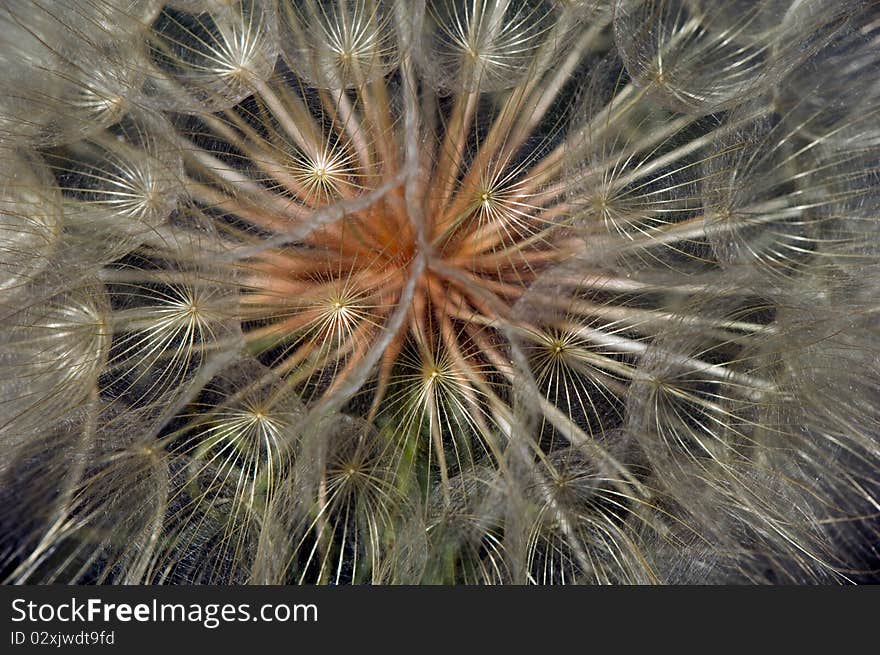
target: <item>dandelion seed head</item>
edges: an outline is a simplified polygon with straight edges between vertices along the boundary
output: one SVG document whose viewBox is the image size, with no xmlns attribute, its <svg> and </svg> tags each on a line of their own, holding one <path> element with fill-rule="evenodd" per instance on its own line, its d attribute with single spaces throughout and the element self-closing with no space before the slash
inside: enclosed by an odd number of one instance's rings
<svg viewBox="0 0 880 655">
<path fill-rule="evenodd" d="M 867 518 L 876 495 L 876 328 L 877 107 L 872 104 L 877 16 L 872 3 L 849 0 L 837 8 L 785 0 L 726 3 L 709 0 L 428 0 L 179 0 L 107 4 L 93 1 L 27 14 L 16 4 L 0 15 L 12 37 L 0 37 L 0 60 L 21 80 L 19 58 L 40 72 L 0 102 L 0 138 L 10 155 L 0 166 L 0 318 L 0 429 L 14 465 L 2 470 L 3 524 L 21 525 L 3 551 L 9 581 L 348 583 L 411 582 L 650 583 L 721 574 L 739 581 L 847 581 L 870 560 L 853 535 L 876 528 Z M 822 379 L 838 382 L 827 398 L 817 390 Z M 848 372 L 830 373 L 835 357 L 848 362 Z M 864 98 L 845 89 L 866 79 Z M 701 566 L 679 564 L 697 552 Z"/>
</svg>

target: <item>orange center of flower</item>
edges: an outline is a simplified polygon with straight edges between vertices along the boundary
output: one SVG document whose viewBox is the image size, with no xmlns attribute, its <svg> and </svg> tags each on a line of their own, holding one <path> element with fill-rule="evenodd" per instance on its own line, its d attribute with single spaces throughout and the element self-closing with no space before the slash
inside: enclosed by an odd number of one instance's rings
<svg viewBox="0 0 880 655">
<path fill-rule="evenodd" d="M 367 207 L 354 211 L 308 234 L 299 242 L 264 252 L 248 265 L 248 278 L 252 293 L 245 298 L 257 320 L 248 330 L 249 339 L 267 349 L 284 345 L 271 363 L 275 369 L 314 383 L 322 370 L 332 369 L 330 386 L 342 380 L 361 361 L 400 303 L 421 247 L 426 259 L 410 299 L 411 312 L 386 349 L 384 366 L 390 370 L 409 337 L 422 354 L 425 362 L 436 359 L 437 344 L 458 356 L 475 346 L 470 330 L 491 328 L 530 285 L 535 276 L 566 254 L 560 230 L 545 219 L 541 207 L 531 202 L 528 188 L 490 189 L 477 181 L 444 194 L 449 182 L 434 172 L 424 175 L 428 182 L 418 208 L 423 220 L 423 247 L 414 221 L 410 214 L 402 185 L 392 189 Z"/>
</svg>

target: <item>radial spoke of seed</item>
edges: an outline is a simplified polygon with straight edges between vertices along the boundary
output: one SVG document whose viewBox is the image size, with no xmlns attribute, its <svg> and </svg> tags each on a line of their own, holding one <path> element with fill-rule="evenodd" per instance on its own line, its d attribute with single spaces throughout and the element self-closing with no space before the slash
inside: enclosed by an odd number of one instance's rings
<svg viewBox="0 0 880 655">
<path fill-rule="evenodd" d="M 281 279 L 268 275 L 264 278 L 253 278 L 246 283 L 246 287 L 255 290 L 243 297 L 241 302 L 243 310 L 246 316 L 258 318 L 271 318 L 272 316 L 301 315 L 304 307 L 312 307 L 300 301 L 299 296 L 305 293 L 312 297 L 316 296 L 309 281 L 299 279 Z"/>
<path fill-rule="evenodd" d="M 440 303 L 444 311 L 450 314 L 463 315 L 479 313 L 480 309 L 471 300 L 465 292 L 461 291 L 459 286 L 455 282 L 447 281 L 442 281 L 432 276 L 428 283 L 431 296 L 435 301 Z"/>
<path fill-rule="evenodd" d="M 556 223 L 561 226 L 570 226 L 572 223 L 572 216 L 575 211 L 576 207 L 574 203 L 564 202 L 560 202 L 541 211 L 538 216 L 543 223 L 548 223 L 552 224 Z"/>
<path fill-rule="evenodd" d="M 74 508 L 76 487 L 81 483 L 89 458 L 82 456 L 71 457 L 71 462 L 65 469 L 65 474 L 58 490 L 58 499 L 53 503 L 52 514 L 47 522 L 49 526 L 45 533 L 28 555 L 4 580 L 9 581 L 26 581 L 33 573 L 54 551 L 54 545 L 63 539 Z M 97 427 L 97 411 L 89 411 L 74 449 L 74 453 L 84 453 L 89 446 L 93 444 Z M 95 409 L 99 400 L 99 391 L 96 385 L 90 391 L 87 407 L 91 410 Z"/>
<path fill-rule="evenodd" d="M 372 423 L 375 419 L 381 407 L 387 393 L 394 369 L 398 362 L 405 340 L 406 333 L 401 330 L 395 337 L 383 354 L 381 361 L 376 387 L 368 414 L 367 420 Z"/>
<path fill-rule="evenodd" d="M 468 136 L 469 128 L 473 121 L 480 95 L 478 91 L 461 92 L 456 99 L 451 116 L 448 123 L 445 127 L 445 136 L 438 153 L 438 161 L 435 167 L 437 178 L 432 184 L 432 196 L 431 201 L 432 215 L 437 215 L 441 209 L 448 204 L 459 175 Z"/>
<path fill-rule="evenodd" d="M 555 485 L 552 480 L 548 480 L 543 470 L 537 466 L 532 466 L 531 470 L 537 482 L 537 487 L 540 491 L 546 509 L 552 512 L 555 521 L 561 529 L 570 549 L 574 553 L 578 565 L 582 570 L 588 571 L 595 566 L 584 550 L 582 537 L 576 532 L 573 526 L 578 523 L 578 516 L 570 517 L 571 511 L 558 502 L 554 489 Z"/>
<path fill-rule="evenodd" d="M 254 83 L 255 89 L 271 111 L 273 116 L 287 133 L 303 151 L 312 157 L 316 157 L 321 151 L 320 139 L 316 136 L 321 133 L 312 116 L 311 112 L 305 107 L 300 99 L 295 97 L 284 85 L 281 89 L 284 96 L 283 101 L 266 82 L 256 79 Z"/>
<path fill-rule="evenodd" d="M 380 76 L 358 89 L 364 108 L 364 113 L 368 120 L 371 136 L 370 142 L 377 150 L 377 163 L 383 170 L 386 177 L 398 174 L 398 159 L 399 155 L 397 145 L 393 139 L 395 132 L 393 125 L 392 115 L 389 109 L 391 105 L 386 84 L 384 77 Z"/>
<path fill-rule="evenodd" d="M 598 272 L 575 275 L 560 273 L 558 277 L 554 276 L 554 280 L 560 285 L 584 289 L 625 293 L 634 293 L 673 292 L 685 295 L 702 295 L 710 292 L 718 297 L 753 295 L 753 291 L 744 287 L 724 288 L 715 289 L 708 285 L 671 283 L 661 282 L 654 283 L 642 281 L 629 277 L 620 277 L 603 272 Z M 587 265 L 588 261 L 582 262 Z"/>
<path fill-rule="evenodd" d="M 583 31 L 582 35 L 571 49 L 564 62 L 560 65 L 547 83 L 542 85 L 534 91 L 528 104 L 529 110 L 516 116 L 517 122 L 510 132 L 512 138 L 504 143 L 504 148 L 511 154 L 517 151 L 528 136 L 534 132 L 536 128 L 543 119 L 581 62 L 584 56 L 602 29 L 601 23 L 596 23 L 588 29 Z"/>
<path fill-rule="evenodd" d="M 552 183 L 549 183 L 544 186 L 538 183 L 533 182 L 533 176 L 529 175 L 518 188 L 523 197 L 529 197 L 536 211 L 539 210 L 541 219 L 545 221 L 550 221 L 552 216 L 550 212 L 554 207 L 548 207 L 549 203 L 556 200 L 564 199 L 565 195 L 571 191 L 571 181 L 560 179 Z M 557 202 L 557 206 L 560 204 L 566 204 L 563 202 Z"/>
<path fill-rule="evenodd" d="M 584 132 L 589 133 L 590 126 L 580 129 L 572 129 L 566 139 L 534 166 L 529 177 L 524 186 L 526 192 L 535 193 L 541 184 L 553 179 L 561 173 L 564 163 L 573 157 L 585 146 L 593 149 L 594 145 L 593 139 L 598 135 L 591 135 L 592 139 L 585 139 Z M 626 148 L 628 153 L 639 153 L 656 147 L 698 120 L 697 117 L 688 115 L 668 122 L 660 128 L 648 130 L 646 136 Z M 587 179 L 592 176 L 600 174 L 618 165 L 622 156 L 612 154 L 603 161 L 598 162 L 579 174 L 579 179 Z M 570 182 L 560 181 L 536 194 L 537 202 L 543 204 L 565 193 Z"/>
<path fill-rule="evenodd" d="M 227 141 L 245 154 L 251 162 L 255 163 L 260 170 L 281 184 L 281 186 L 300 199 L 308 199 L 308 192 L 304 184 L 289 172 L 290 167 L 282 164 L 278 157 L 272 154 L 272 150 L 278 150 L 277 155 L 284 157 L 290 155 L 281 149 L 271 144 L 232 110 L 225 110 L 225 115 L 245 137 L 243 138 L 215 115 L 204 116 L 203 120 L 218 134 L 224 137 Z"/>
<path fill-rule="evenodd" d="M 267 210 L 292 218 L 299 219 L 305 218 L 308 214 L 306 209 L 295 204 L 292 200 L 284 198 L 267 190 L 245 174 L 222 162 L 217 157 L 187 141 L 183 141 L 182 145 L 188 157 L 202 169 L 202 171 L 252 198 L 257 207 L 263 207 Z M 192 180 L 196 184 L 200 184 L 196 181 Z"/>
<path fill-rule="evenodd" d="M 432 206 L 432 213 L 437 214 L 439 210 L 447 205 L 459 174 L 468 134 L 480 96 L 480 91 L 462 91 L 457 95 L 450 120 L 445 130 L 446 134 L 439 153 L 439 162 L 436 168 L 441 174 L 437 183 L 435 200 Z M 496 2 L 492 8 L 492 15 L 488 20 L 489 29 L 483 39 L 490 43 L 494 41 L 503 23 L 503 17 L 508 7 L 508 2 Z M 463 88 L 470 87 L 475 72 L 474 59 L 468 59 L 467 64 L 460 69 L 459 82 Z M 471 25 L 471 34 L 467 34 L 468 40 L 474 39 L 473 30 L 483 25 L 483 20 Z M 474 7 L 475 14 L 479 11 Z"/>
<path fill-rule="evenodd" d="M 450 314 L 440 309 L 440 305 L 435 301 L 435 315 L 440 327 L 443 342 L 452 362 L 458 370 L 464 373 L 467 383 L 460 385 L 459 391 L 470 408 L 469 420 L 475 423 L 482 441 L 488 445 L 496 462 L 502 462 L 503 454 L 497 441 L 486 421 L 483 410 L 476 395 L 480 393 L 488 399 L 493 395 L 486 377 L 486 372 L 478 370 L 473 362 L 473 357 L 466 356 L 461 350 L 460 341 L 452 324 Z"/>
<path fill-rule="evenodd" d="M 552 247 L 553 235 L 558 225 L 547 226 L 547 217 L 542 213 L 531 215 L 528 210 L 539 209 L 527 203 L 515 203 L 519 206 L 507 207 L 507 212 L 491 218 L 463 237 L 457 249 L 458 256 L 475 256 L 499 251 L 498 246 L 506 246 L 500 249 L 506 252 L 518 251 L 522 252 L 521 244 L 539 235 L 546 235 L 546 240 L 542 238 L 543 244 Z M 535 229 L 542 226 L 546 229 L 535 232 Z"/>
<path fill-rule="evenodd" d="M 510 98 L 520 96 L 519 100 L 505 105 L 496 119 L 486 138 L 480 145 L 459 187 L 465 191 L 458 193 L 445 210 L 440 223 L 446 224 L 451 218 L 460 215 L 471 201 L 467 190 L 475 187 L 479 177 L 493 159 L 505 160 L 516 152 L 553 103 L 595 36 L 592 30 L 586 30 L 563 63 L 546 83 L 528 93 L 524 87 L 512 90 Z M 524 117 L 521 104 L 526 96 L 533 100 L 533 104 L 524 104 L 531 108 Z M 532 92 L 538 97 L 532 98 Z M 499 152 L 504 153 L 499 158 Z"/>
<path fill-rule="evenodd" d="M 431 261 L 431 269 L 436 273 L 444 277 L 478 309 L 486 315 L 506 319 L 510 312 L 510 307 L 489 290 L 481 286 L 477 286 L 473 284 L 475 277 L 467 273 L 440 261 Z"/>
<path fill-rule="evenodd" d="M 496 149 L 506 143 L 506 139 L 501 137 L 517 131 L 529 134 L 543 117 L 555 97 L 587 51 L 595 42 L 612 16 L 606 12 L 603 16 L 595 21 L 589 29 L 583 31 L 580 38 L 546 87 L 540 86 L 542 82 L 542 75 L 527 75 L 523 83 L 510 92 L 506 102 L 474 160 L 484 164 L 496 156 Z M 555 56 L 557 39 L 564 36 L 560 33 L 547 39 L 544 45 L 545 51 L 541 56 L 544 62 L 536 68 L 543 71 L 549 58 Z M 556 27 L 562 32 L 570 28 L 561 20 Z M 514 128 L 516 121 L 525 122 L 522 128 Z M 515 151 L 518 146 L 510 143 L 511 149 Z M 547 88 L 556 92 L 547 92 Z M 531 122 L 531 128 L 526 127 Z"/>
<path fill-rule="evenodd" d="M 322 104 L 321 124 L 325 123 L 329 117 L 330 126 L 325 135 L 321 126 L 316 126 L 317 132 L 316 140 L 320 140 L 320 148 L 314 153 L 307 151 L 308 161 L 305 166 L 301 163 L 293 163 L 291 167 L 300 169 L 300 177 L 308 178 L 312 187 L 320 188 L 325 195 L 337 194 L 344 199 L 350 199 L 356 196 L 363 187 L 363 178 L 370 169 L 370 161 L 364 145 L 366 160 L 361 157 L 356 143 L 346 138 L 350 127 L 359 127 L 357 116 L 346 95 L 341 91 L 337 93 L 319 89 L 318 94 Z M 334 98 L 341 98 L 350 111 L 343 118 L 340 114 L 340 107 L 334 102 Z M 307 188 L 307 195 L 303 196 L 314 207 L 319 205 L 310 200 L 310 196 L 320 195 Z M 362 160 L 357 166 L 349 165 L 360 156 Z M 355 180 L 360 178 L 360 184 Z"/>
<path fill-rule="evenodd" d="M 581 429 L 573 420 L 543 396 L 536 387 L 533 381 L 529 380 L 524 384 L 518 384 L 518 388 L 522 388 L 528 391 L 530 396 L 538 403 L 543 414 L 570 443 L 585 450 L 622 477 L 620 481 L 615 480 L 614 484 L 624 493 L 629 493 L 633 488 L 643 497 L 647 497 L 647 491 L 628 469 Z M 497 368 L 513 384 L 517 383 L 513 371 L 513 364 L 509 364 L 497 355 L 493 355 Z M 517 347 L 513 351 L 514 358 L 523 359 L 522 354 Z"/>
<path fill-rule="evenodd" d="M 385 324 L 385 328 L 379 334 L 363 357 L 361 366 L 348 377 L 344 384 L 340 385 L 335 394 L 326 394 L 318 404 L 309 414 L 306 425 L 311 427 L 324 416 L 340 407 L 363 386 L 375 366 L 381 359 L 383 354 L 401 329 L 411 308 L 418 283 L 426 269 L 426 258 L 424 252 L 418 252 L 411 263 L 408 278 L 398 298 L 397 304 Z"/>
<path fill-rule="evenodd" d="M 697 118 L 692 116 L 685 116 L 669 122 L 666 126 L 657 130 L 649 130 L 648 135 L 627 148 L 628 152 L 637 153 L 645 152 L 650 154 L 641 158 L 651 163 L 636 167 L 630 177 L 621 178 L 619 185 L 623 187 L 673 163 L 689 155 L 700 148 L 717 143 L 721 138 L 752 124 L 772 112 L 772 107 L 767 106 L 741 117 L 736 121 L 723 122 L 715 126 L 703 135 L 680 146 L 659 157 L 654 156 L 658 149 L 672 137 L 696 122 Z M 601 172 L 618 164 L 620 157 L 612 157 L 595 167 L 595 172 Z M 715 154 L 711 157 L 725 156 L 742 148 L 744 144 L 735 144 Z"/>
<path fill-rule="evenodd" d="M 292 203 L 287 204 L 282 214 L 277 202 L 278 196 L 274 198 L 273 202 L 276 206 L 275 211 L 263 209 L 257 198 L 252 202 L 247 202 L 242 194 L 228 195 L 214 187 L 186 178 L 185 187 L 190 196 L 206 208 L 222 211 L 246 220 L 253 225 L 272 231 L 281 231 L 287 228 L 303 209 Z M 247 231 L 229 225 L 230 230 L 238 237 L 248 237 Z"/>
<path fill-rule="evenodd" d="M 719 135 L 713 131 L 683 145 L 661 156 L 656 156 L 656 151 L 651 151 L 649 159 L 647 158 L 626 175 L 614 179 L 614 189 L 622 189 L 681 159 L 716 141 Z M 740 148 L 740 146 L 735 146 L 728 149 L 714 153 L 699 160 L 684 165 L 673 170 L 651 178 L 640 186 L 635 187 L 631 192 L 650 186 L 676 173 L 700 166 L 713 159 L 726 156 Z M 695 178 L 693 182 L 701 182 L 700 178 Z M 670 190 L 675 188 L 669 186 Z"/>
<path fill-rule="evenodd" d="M 464 252 L 459 252 L 451 262 L 468 266 L 472 270 L 494 271 L 499 264 L 508 264 L 512 262 L 522 262 L 534 264 L 555 263 L 568 259 L 585 246 L 583 240 L 577 237 L 553 239 L 554 233 L 560 230 L 560 226 L 551 226 L 513 244 L 492 250 L 480 251 L 473 247 Z"/>
<path fill-rule="evenodd" d="M 408 318 L 409 326 L 409 330 L 419 350 L 420 356 L 425 360 L 429 360 L 431 357 L 430 329 L 429 331 L 427 312 L 428 304 L 427 296 L 423 293 L 426 282 L 421 279 L 418 284 L 418 289 L 420 292 L 415 295 L 412 301 L 412 308 Z"/>
<path fill-rule="evenodd" d="M 123 579 L 123 584 L 137 584 L 144 580 L 160 543 L 162 532 L 165 527 L 165 519 L 168 506 L 169 478 L 167 470 L 156 466 L 152 478 L 155 484 L 149 498 L 151 520 L 149 525 L 144 528 L 146 539 L 138 539 L 139 550 L 136 562 L 129 570 Z M 154 480 L 158 476 L 160 480 Z"/>
<path fill-rule="evenodd" d="M 549 153 L 545 155 L 530 168 L 528 177 L 522 181 L 520 187 L 523 193 L 532 195 L 541 200 L 535 201 L 542 205 L 546 204 L 546 197 L 552 199 L 567 191 L 571 182 L 561 178 L 561 174 L 568 155 L 572 147 L 570 142 L 575 140 L 575 136 L 570 134 L 566 139 Z"/>
<path fill-rule="evenodd" d="M 510 361 L 486 341 L 472 326 L 468 330 L 472 340 L 492 363 L 497 371 L 518 389 L 528 391 L 530 397 L 537 402 L 542 412 L 570 443 L 585 450 L 620 476 L 619 480 L 615 478 L 609 478 L 622 493 L 629 494 L 634 488 L 641 497 L 648 497 L 647 491 L 628 469 L 581 429 L 574 421 L 546 399 L 537 388 L 533 380 L 520 379 L 514 372 L 514 362 Z M 513 347 L 514 358 L 523 359 L 521 364 L 526 365 L 519 347 Z M 529 447 L 536 452 L 541 448 L 529 438 Z"/>
<path fill-rule="evenodd" d="M 641 329 L 648 334 L 653 334 L 657 323 L 668 325 L 671 322 L 688 325 L 709 327 L 727 332 L 734 331 L 751 335 L 776 333 L 778 331 L 772 326 L 720 318 L 702 317 L 656 310 L 629 307 L 622 305 L 598 304 L 583 300 L 574 300 L 556 297 L 540 301 L 542 306 L 548 305 L 574 315 L 605 318 L 625 324 L 628 328 Z"/>
<path fill-rule="evenodd" d="M 459 280 L 450 280 L 450 287 L 445 291 L 455 303 L 446 311 L 460 313 L 463 308 L 471 307 L 480 315 L 489 321 L 486 325 L 493 325 L 508 316 L 510 309 L 508 305 L 503 303 L 492 293 L 483 287 L 477 288 L 472 284 L 468 285 L 464 284 Z M 474 317 L 474 322 L 479 323 L 481 319 Z"/>
<path fill-rule="evenodd" d="M 510 303 L 514 302 L 526 292 L 527 287 L 518 283 L 512 283 L 499 279 L 488 278 L 480 276 L 471 272 L 466 272 L 466 275 L 470 278 L 478 285 L 489 290 L 495 294 L 504 298 L 508 298 Z"/>
<path fill-rule="evenodd" d="M 627 146 L 626 151 L 631 157 L 638 153 L 644 153 L 640 159 L 644 162 L 634 166 L 630 173 L 621 177 L 614 176 L 614 188 L 621 189 L 644 178 L 657 170 L 661 170 L 698 150 L 715 142 L 721 137 L 737 130 L 766 114 L 768 110 L 763 110 L 744 117 L 734 123 L 725 123 L 717 126 L 702 136 L 672 150 L 659 157 L 655 157 L 656 151 L 670 138 L 696 121 L 697 117 L 685 116 L 669 122 L 661 128 L 649 130 L 647 135 L 639 141 Z M 542 160 L 535 168 L 535 176 L 541 178 L 558 168 L 562 162 L 567 150 L 577 150 L 581 131 L 574 130 L 574 136 L 570 137 Z M 580 174 L 582 179 L 589 179 L 593 176 L 598 176 L 620 166 L 623 154 L 609 156 L 603 161 L 595 164 Z M 547 207 L 544 211 L 549 217 L 570 210 L 572 202 L 566 199 L 558 205 Z M 699 161 L 676 169 L 674 173 L 703 163 L 709 159 L 727 155 L 741 147 L 737 145 Z M 658 178 L 652 178 L 647 184 L 654 184 Z M 695 178 L 692 182 L 700 181 Z M 539 198 L 543 201 L 543 194 Z"/>
<path fill-rule="evenodd" d="M 362 170 L 367 171 L 374 171 L 374 164 L 363 124 L 353 104 L 343 89 L 337 89 L 330 92 L 333 102 L 330 106 L 330 110 L 334 112 L 338 118 L 338 124 L 341 125 L 351 142 L 352 146 L 357 154 Z M 335 126 L 337 121 L 333 120 Z"/>
<path fill-rule="evenodd" d="M 602 370 L 628 380 L 638 376 L 637 372 L 631 367 L 605 354 L 584 351 L 580 353 L 580 357 L 598 369 Z M 450 310 L 450 316 L 473 325 L 478 325 L 489 328 L 499 328 L 501 324 L 497 318 L 490 318 L 478 313 L 463 311 L 459 309 Z M 539 328 L 525 324 L 511 324 L 509 328 L 521 334 L 530 341 L 542 343 L 542 333 Z"/>
<path fill-rule="evenodd" d="M 251 261 L 241 263 L 240 268 L 248 276 L 242 286 L 255 294 L 264 289 L 262 285 L 271 283 L 267 290 L 284 289 L 286 284 L 298 285 L 294 288 L 299 289 L 299 285 L 310 283 L 319 277 L 322 272 L 335 265 L 343 266 L 347 259 L 335 251 L 294 246 L 283 250 L 262 253 Z"/>
<path fill-rule="evenodd" d="M 802 208 L 772 208 L 772 205 L 764 205 L 766 210 L 757 205 L 751 208 L 745 208 L 736 212 L 740 214 L 748 214 L 748 219 L 717 221 L 707 225 L 707 220 L 717 217 L 714 213 L 695 217 L 632 235 L 632 240 L 622 248 L 618 246 L 621 252 L 668 245 L 682 241 L 699 241 L 715 235 L 791 218 L 801 218 Z M 600 237 L 593 241 L 591 245 L 598 250 L 609 246 L 612 239 L 604 239 Z"/>
<path fill-rule="evenodd" d="M 499 431 L 509 437 L 509 430 L 505 430 L 505 426 L 510 426 L 513 421 L 509 413 L 509 407 L 492 389 L 488 382 L 486 374 L 476 369 L 474 365 L 462 356 L 459 363 L 462 367 L 474 389 L 482 393 L 489 403 L 495 423 Z M 497 370 L 496 362 L 503 358 L 496 345 L 491 344 L 485 336 L 475 325 L 465 322 L 464 331 L 470 340 L 477 346 L 480 353 L 489 359 L 491 368 L 487 368 L 487 372 Z M 503 452 L 500 445 L 486 426 L 486 433 L 491 440 L 487 442 L 496 458 L 497 464 L 502 470 L 506 470 Z M 544 457 L 542 452 L 538 457 Z M 474 403 L 478 402 L 474 396 Z"/>
<path fill-rule="evenodd" d="M 137 287 L 155 282 L 156 276 L 154 270 L 129 267 L 124 268 L 103 268 L 96 273 L 104 283 L 113 284 L 123 284 Z M 194 285 L 193 273 L 189 271 L 162 271 L 162 283 L 173 285 Z M 216 280 L 203 280 L 200 285 L 209 288 L 216 284 Z M 143 286 L 144 290 L 149 287 Z"/>
<path fill-rule="evenodd" d="M 376 331 L 376 326 L 367 321 L 363 321 L 328 357 L 333 359 L 338 368 L 339 362 L 344 362 L 342 369 L 335 369 L 332 377 L 332 381 L 322 396 L 332 396 L 337 390 L 343 386 L 356 371 L 368 353 L 371 341 L 369 334 Z M 382 319 L 380 314 L 377 318 Z"/>
<path fill-rule="evenodd" d="M 577 346 L 570 362 L 566 362 L 565 366 L 585 377 L 596 387 L 601 384 L 602 388 L 599 392 L 603 399 L 608 399 L 604 389 L 611 390 L 621 398 L 628 393 L 628 387 L 626 383 L 634 377 L 634 370 L 631 366 L 604 354 L 590 351 Z M 537 335 L 531 334 L 532 338 L 537 338 L 541 345 L 546 345 L 545 335 Z M 590 402 L 592 407 L 592 398 Z"/>
<path fill-rule="evenodd" d="M 449 507 L 451 503 L 448 469 L 445 454 L 442 431 L 440 423 L 435 387 L 439 382 L 429 381 L 424 400 L 429 420 L 429 432 L 441 478 L 441 489 L 445 508 Z"/>
<path fill-rule="evenodd" d="M 328 333 L 320 324 L 322 316 L 320 314 L 305 323 L 304 327 L 311 325 L 312 329 L 308 332 L 310 337 L 290 355 L 287 356 L 273 367 L 280 374 L 285 374 L 304 361 L 317 349 L 327 352 L 313 368 L 306 366 L 298 373 L 289 377 L 288 381 L 293 387 L 309 380 L 323 369 L 326 362 L 333 361 L 336 365 L 351 352 L 357 353 L 361 343 L 366 345 L 370 342 L 366 335 L 371 331 L 378 329 L 377 325 L 386 313 L 388 309 L 378 312 L 373 321 L 361 321 L 356 331 L 350 331 L 345 339 L 335 338 L 336 345 L 331 345 L 334 341 L 334 335 Z M 334 374 L 334 385 L 336 380 L 337 370 Z"/>
<path fill-rule="evenodd" d="M 321 228 L 340 220 L 349 214 L 353 214 L 368 208 L 390 191 L 404 183 L 406 176 L 399 174 L 373 191 L 351 200 L 338 202 L 312 213 L 307 220 L 295 222 L 286 230 L 272 237 L 265 238 L 260 244 L 249 246 L 243 246 L 232 251 L 223 259 L 229 261 L 236 261 L 250 259 L 264 252 L 269 251 L 288 244 L 301 241 Z"/>
<path fill-rule="evenodd" d="M 279 321 L 262 327 L 248 330 L 245 336 L 246 343 L 253 343 L 260 342 L 268 338 L 275 337 L 281 339 L 291 334 L 304 328 L 314 322 L 319 316 L 319 310 L 313 310 L 305 312 L 297 312 Z M 256 312 L 255 317 L 266 318 L 263 312 Z M 280 309 L 279 316 L 283 316 Z"/>
<path fill-rule="evenodd" d="M 569 323 L 562 326 L 573 334 L 603 347 L 616 349 L 620 352 L 643 355 L 652 352 L 661 354 L 670 363 L 689 373 L 702 373 L 713 379 L 738 385 L 745 391 L 751 400 L 761 400 L 765 394 L 775 390 L 775 384 L 745 373 L 739 373 L 719 364 L 712 364 L 699 359 L 657 348 L 651 344 L 578 324 Z"/>
</svg>

